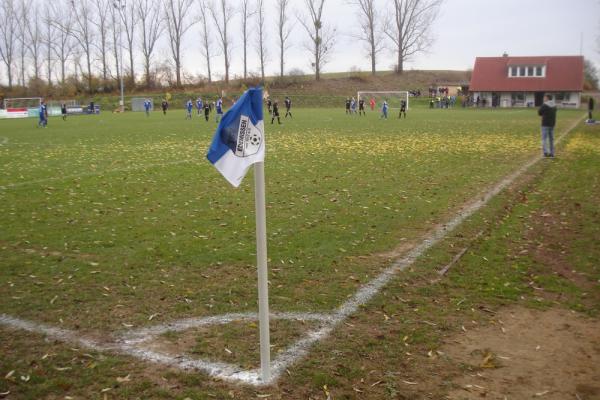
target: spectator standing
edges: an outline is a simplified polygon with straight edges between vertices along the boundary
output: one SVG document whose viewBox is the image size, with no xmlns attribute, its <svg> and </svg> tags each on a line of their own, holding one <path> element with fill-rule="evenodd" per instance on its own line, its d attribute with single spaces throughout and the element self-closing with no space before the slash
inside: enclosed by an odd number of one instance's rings
<svg viewBox="0 0 600 400">
<path fill-rule="evenodd" d="M 556 122 L 556 112 L 557 114 L 556 106 L 549 95 L 544 95 L 544 102 L 538 111 L 538 115 L 541 116 L 541 129 L 542 149 L 544 157 L 554 157 L 554 129 Z"/>
</svg>

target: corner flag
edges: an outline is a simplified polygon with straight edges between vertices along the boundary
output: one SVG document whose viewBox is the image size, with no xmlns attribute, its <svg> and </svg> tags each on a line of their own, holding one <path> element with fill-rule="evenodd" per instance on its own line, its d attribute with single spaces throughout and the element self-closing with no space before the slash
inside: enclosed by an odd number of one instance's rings
<svg viewBox="0 0 600 400">
<path fill-rule="evenodd" d="M 254 164 L 256 227 L 256 236 L 259 307 L 260 351 L 261 375 L 264 383 L 269 383 L 271 378 L 270 365 L 270 342 L 269 319 L 267 254 L 266 213 L 264 165 L 265 147 L 262 96 L 262 88 L 254 88 L 246 91 L 235 104 L 223 117 L 215 133 L 213 140 L 206 157 L 233 186 L 238 187 L 251 165 Z"/>
<path fill-rule="evenodd" d="M 262 88 L 253 88 L 246 91 L 235 104 L 224 116 L 218 126 L 208 153 L 207 158 L 215 167 L 234 187 L 238 187 L 252 164 L 264 161 L 265 151 L 262 94 Z"/>
</svg>

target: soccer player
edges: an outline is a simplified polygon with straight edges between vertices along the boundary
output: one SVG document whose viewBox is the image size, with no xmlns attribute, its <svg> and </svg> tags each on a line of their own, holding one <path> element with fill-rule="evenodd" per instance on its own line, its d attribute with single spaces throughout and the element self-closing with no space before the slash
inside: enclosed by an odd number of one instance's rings
<svg viewBox="0 0 600 400">
<path fill-rule="evenodd" d="M 39 118 L 38 127 L 42 126 L 42 127 L 46 128 L 47 126 L 47 118 L 48 116 L 47 111 L 47 107 L 44 101 L 42 101 L 39 108 Z"/>
<path fill-rule="evenodd" d="M 223 104 L 222 97 L 219 97 L 217 101 L 215 106 L 216 110 L 216 122 L 219 123 L 223 115 Z"/>
<path fill-rule="evenodd" d="M 370 106 L 372 111 L 374 111 L 376 103 L 375 102 L 374 98 L 372 97 L 371 96 L 370 102 Z"/>
<path fill-rule="evenodd" d="M 204 105 L 204 113 L 205 119 L 208 123 L 209 118 L 210 110 L 211 112 L 211 107 L 210 102 L 207 101 Z"/>
<path fill-rule="evenodd" d="M 284 102 L 285 102 L 286 111 L 285 118 L 287 118 L 288 114 L 292 119 L 292 114 L 290 110 L 291 108 L 291 104 L 292 104 L 291 100 L 287 95 Z"/>
<path fill-rule="evenodd" d="M 403 113 L 406 120 L 406 102 L 405 100 L 401 100 L 400 110 L 399 113 L 399 117 L 397 118 L 401 118 Z"/>
<path fill-rule="evenodd" d="M 166 114 L 168 107 L 168 103 L 166 99 L 163 99 L 162 103 L 161 104 L 162 109 L 163 113 L 163 115 L 167 115 Z"/>
<path fill-rule="evenodd" d="M 271 114 L 272 112 L 272 102 L 269 96 L 267 99 L 267 105 L 268 113 Z"/>
<path fill-rule="evenodd" d="M 203 110 L 203 102 L 201 98 L 202 97 L 198 97 L 196 101 L 197 115 L 200 115 L 202 110 Z"/>
<path fill-rule="evenodd" d="M 187 113 L 186 115 L 186 119 L 191 119 L 192 117 L 192 115 L 193 103 L 191 98 L 187 101 L 186 106 Z"/>
<path fill-rule="evenodd" d="M 359 104 L 359 116 L 361 115 L 365 115 L 366 117 L 366 113 L 364 107 L 364 99 L 362 98 L 360 98 L 358 102 Z"/>
<path fill-rule="evenodd" d="M 357 103 L 354 97 L 352 97 L 351 102 L 351 114 L 356 114 L 357 111 L 356 110 Z"/>
<path fill-rule="evenodd" d="M 350 114 L 350 110 L 351 102 L 350 98 L 347 98 L 345 104 L 345 112 L 346 114 Z"/>
<path fill-rule="evenodd" d="M 145 99 L 144 102 L 144 106 L 145 112 L 147 117 L 149 117 L 150 113 L 151 103 L 149 99 Z"/>
<path fill-rule="evenodd" d="M 273 103 L 272 115 L 272 119 L 271 123 L 272 125 L 274 121 L 276 117 L 278 121 L 278 124 L 281 124 L 278 108 L 278 103 L 276 99 Z"/>
<path fill-rule="evenodd" d="M 61 106 L 61 113 L 63 121 L 66 121 L 67 117 L 67 108 L 65 103 L 62 103 Z"/>
<path fill-rule="evenodd" d="M 388 105 L 387 101 L 384 100 L 381 110 L 382 112 L 380 119 L 381 118 L 387 119 L 388 115 Z"/>
</svg>

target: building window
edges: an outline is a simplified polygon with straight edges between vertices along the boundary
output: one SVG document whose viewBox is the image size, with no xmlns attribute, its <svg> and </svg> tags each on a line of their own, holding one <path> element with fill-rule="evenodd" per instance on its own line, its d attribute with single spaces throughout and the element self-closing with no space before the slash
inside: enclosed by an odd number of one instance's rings
<svg viewBox="0 0 600 400">
<path fill-rule="evenodd" d="M 527 76 L 529 76 L 530 77 L 534 75 L 534 67 L 532 66 L 528 66 L 527 69 Z"/>
<path fill-rule="evenodd" d="M 509 66 L 508 71 L 508 77 L 545 77 L 545 65 L 523 65 L 521 66 Z"/>
<path fill-rule="evenodd" d="M 557 92 L 559 93 L 555 93 L 555 100 L 558 101 L 562 101 L 566 102 L 570 101 L 570 93 L 568 92 Z"/>
</svg>

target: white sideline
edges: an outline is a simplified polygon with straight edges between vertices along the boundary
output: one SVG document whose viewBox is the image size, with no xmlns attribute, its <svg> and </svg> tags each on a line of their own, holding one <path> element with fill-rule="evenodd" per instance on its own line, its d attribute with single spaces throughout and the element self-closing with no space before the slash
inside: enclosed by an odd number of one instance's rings
<svg viewBox="0 0 600 400">
<path fill-rule="evenodd" d="M 199 318 L 189 318 L 141 329 L 130 331 L 120 335 L 112 342 L 103 343 L 82 337 L 73 332 L 0 314 L 0 325 L 37 333 L 65 342 L 75 343 L 96 351 L 113 351 L 149 361 L 189 370 L 200 370 L 212 377 L 227 381 L 259 386 L 267 385 L 275 382 L 289 366 L 307 354 L 312 345 L 328 336 L 337 326 L 369 301 L 399 272 L 407 268 L 419 257 L 491 200 L 495 196 L 512 183 L 527 170 L 544 157 L 537 155 L 482 194 L 476 196 L 446 224 L 435 229 L 428 233 L 421 243 L 408 252 L 405 256 L 397 259 L 374 279 L 362 287 L 348 300 L 330 314 L 324 313 L 271 313 L 271 318 L 319 322 L 318 327 L 307 332 L 305 337 L 299 340 L 281 353 L 272 361 L 271 378 L 268 382 L 261 381 L 259 369 L 244 370 L 234 364 L 215 362 L 199 359 L 191 359 L 185 356 L 160 353 L 151 349 L 144 343 L 168 331 L 181 331 L 197 327 L 224 324 L 236 321 L 248 321 L 257 320 L 257 313 L 235 313 Z M 555 141 L 557 145 L 584 118 L 580 118 L 565 130 Z"/>
</svg>

